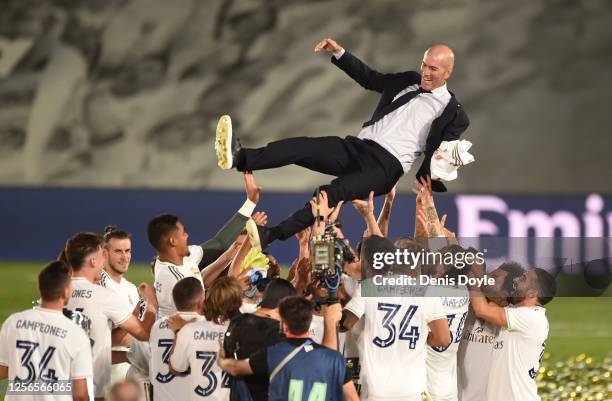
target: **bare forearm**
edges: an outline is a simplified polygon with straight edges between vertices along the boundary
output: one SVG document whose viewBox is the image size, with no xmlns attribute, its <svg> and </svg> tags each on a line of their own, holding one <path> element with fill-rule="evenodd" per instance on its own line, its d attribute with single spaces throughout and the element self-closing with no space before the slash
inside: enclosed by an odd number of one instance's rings
<svg viewBox="0 0 612 401">
<path fill-rule="evenodd" d="M 426 229 L 428 237 L 443 237 L 444 233 L 441 226 L 436 209 L 434 203 L 424 204 L 424 210 L 426 218 Z"/>
<path fill-rule="evenodd" d="M 229 269 L 228 276 L 232 277 L 236 277 L 240 274 L 241 268 L 240 270 L 240 265 L 251 249 L 250 241 L 246 240 L 243 243 L 232 261 Z"/>
<path fill-rule="evenodd" d="M 384 236 L 380 229 L 376 220 L 375 219 L 373 214 L 370 214 L 365 217 L 367 226 L 370 236 L 379 236 L 384 237 Z"/>
<path fill-rule="evenodd" d="M 294 261 L 290 266 L 287 278 L 287 281 L 289 281 L 293 283 L 294 279 L 296 276 L 296 270 L 299 263 L 301 259 L 301 257 L 297 257 L 299 258 L 295 260 Z"/>
<path fill-rule="evenodd" d="M 427 238 L 427 231 L 425 225 L 423 224 L 419 218 L 415 218 L 414 238 L 419 239 Z M 422 210 L 422 203 L 417 201 L 416 204 L 415 212 L 415 216 L 418 216 L 420 211 Z"/>
<path fill-rule="evenodd" d="M 254 374 L 250 366 L 248 359 L 237 360 L 228 358 L 218 358 L 218 364 L 222 370 L 233 376 L 249 375 Z"/>
<path fill-rule="evenodd" d="M 309 242 L 307 241 L 303 241 L 305 242 L 300 242 L 299 249 L 299 254 L 298 259 L 309 258 L 310 249 L 309 248 Z"/>
<path fill-rule="evenodd" d="M 118 327 L 114 329 L 113 328 L 111 335 L 111 344 L 114 346 L 121 346 L 125 344 L 126 342 L 126 338 L 129 338 L 129 334 L 124 330 Z"/>
<path fill-rule="evenodd" d="M 151 329 L 155 321 L 156 315 L 155 310 L 148 308 L 147 309 L 142 320 L 143 321 L 139 321 L 140 329 L 139 335 L 132 335 L 136 338 L 141 341 L 148 341 L 150 336 Z"/>
<path fill-rule="evenodd" d="M 308 285 L 308 277 L 302 277 L 302 276 L 298 274 L 295 279 L 292 283 L 294 285 L 297 294 L 302 295 L 306 289 Z"/>
<path fill-rule="evenodd" d="M 324 321 L 324 333 L 321 345 L 334 350 L 338 351 L 338 330 L 336 321 Z"/>
<path fill-rule="evenodd" d="M 387 198 L 386 198 L 382 209 L 380 213 L 378 218 L 377 223 L 383 236 L 386 237 L 388 236 L 388 230 L 390 219 L 391 212 L 393 201 Z"/>
<path fill-rule="evenodd" d="M 231 262 L 234 255 L 229 253 L 225 252 L 218 258 L 213 262 L 204 268 L 201 272 L 201 274 L 205 287 L 208 287 L 223 271 Z"/>
<path fill-rule="evenodd" d="M 507 327 L 508 325 L 505 309 L 492 302 L 489 302 L 479 289 L 472 288 L 470 291 L 470 302 L 476 316 L 482 319 L 501 327 Z"/>
</svg>

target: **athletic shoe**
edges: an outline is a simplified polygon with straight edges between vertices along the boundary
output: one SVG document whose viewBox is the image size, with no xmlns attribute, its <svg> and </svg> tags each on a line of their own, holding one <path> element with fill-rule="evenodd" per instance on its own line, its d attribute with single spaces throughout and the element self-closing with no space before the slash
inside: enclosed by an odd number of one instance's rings
<svg viewBox="0 0 612 401">
<path fill-rule="evenodd" d="M 233 134 L 231 117 L 228 115 L 224 115 L 219 119 L 216 130 L 215 149 L 219 167 L 224 170 L 227 170 L 235 167 L 235 160 L 237 153 L 240 149 L 240 145 L 237 138 Z"/>
<path fill-rule="evenodd" d="M 249 240 L 251 244 L 252 248 L 259 250 L 265 249 L 269 244 L 269 232 L 270 230 L 266 227 L 257 225 L 251 217 L 246 223 L 246 229 Z"/>
</svg>

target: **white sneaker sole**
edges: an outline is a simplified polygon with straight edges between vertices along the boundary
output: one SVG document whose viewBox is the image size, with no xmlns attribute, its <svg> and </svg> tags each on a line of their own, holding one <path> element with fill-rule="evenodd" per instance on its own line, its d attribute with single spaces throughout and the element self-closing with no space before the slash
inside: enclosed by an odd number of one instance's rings
<svg viewBox="0 0 612 401">
<path fill-rule="evenodd" d="M 231 146 L 232 142 L 232 126 L 231 117 L 228 115 L 223 115 L 219 120 L 216 128 L 215 149 L 219 167 L 224 170 L 232 169 L 233 165 L 233 159 Z"/>
<path fill-rule="evenodd" d="M 260 251 L 262 250 L 257 226 L 253 219 L 249 218 L 246 223 L 246 229 L 250 244 L 251 244 L 252 248 L 256 249 Z"/>
</svg>

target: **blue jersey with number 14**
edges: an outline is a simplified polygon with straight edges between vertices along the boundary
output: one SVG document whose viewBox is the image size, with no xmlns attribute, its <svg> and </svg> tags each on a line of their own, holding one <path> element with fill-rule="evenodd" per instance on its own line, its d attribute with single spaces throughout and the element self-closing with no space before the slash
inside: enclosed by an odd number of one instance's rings
<svg viewBox="0 0 612 401">
<path fill-rule="evenodd" d="M 343 401 L 343 393 L 342 389 L 345 379 L 345 361 L 340 353 L 317 344 L 309 340 L 308 344 L 283 367 L 270 383 L 269 388 L 269 401 Z M 267 348 L 267 363 L 270 373 L 290 353 L 307 339 L 294 339 L 285 341 Z"/>
</svg>

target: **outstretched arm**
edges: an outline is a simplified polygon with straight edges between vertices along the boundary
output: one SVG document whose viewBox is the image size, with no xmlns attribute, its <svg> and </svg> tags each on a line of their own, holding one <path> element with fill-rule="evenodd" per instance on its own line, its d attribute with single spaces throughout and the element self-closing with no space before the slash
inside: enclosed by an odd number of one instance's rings
<svg viewBox="0 0 612 401">
<path fill-rule="evenodd" d="M 370 90 L 382 93 L 384 89 L 390 74 L 383 74 L 372 69 L 359 59 L 343 49 L 336 41 L 330 38 L 325 38 L 315 46 L 315 52 L 319 53 L 322 49 L 334 54 L 331 61 L 340 68 L 364 88 Z"/>
<path fill-rule="evenodd" d="M 420 178 L 416 188 L 412 189 L 417 195 L 417 224 L 421 224 L 425 228 L 425 232 L 428 238 L 445 236 L 442 225 L 439 220 L 433 197 L 432 188 L 432 183 L 431 178 L 429 176 Z M 421 207 L 418 207 L 419 203 Z M 418 227 L 414 229 L 416 231 Z"/>
<path fill-rule="evenodd" d="M 374 193 L 372 190 L 369 195 L 368 201 L 359 200 L 355 200 L 351 201 L 356 210 L 361 214 L 365 221 L 367 225 L 367 229 L 370 236 L 379 236 L 383 237 L 383 235 L 374 216 Z"/>
<path fill-rule="evenodd" d="M 508 328 L 506 309 L 488 300 L 484 295 L 478 285 L 469 285 L 468 287 L 470 295 L 470 303 L 477 317 L 504 328 Z M 473 263 L 468 274 L 469 277 L 480 278 L 484 276 L 486 269 L 485 264 Z"/>
<path fill-rule="evenodd" d="M 245 223 L 251 215 L 255 207 L 259 200 L 260 193 L 262 188 L 257 184 L 252 173 L 245 173 L 244 176 L 247 199 L 241 208 L 225 224 L 215 235 L 214 237 L 201 244 L 203 251 L 203 256 L 199 266 L 202 269 L 212 263 L 223 254 L 235 240 L 245 227 Z"/>
<path fill-rule="evenodd" d="M 388 237 L 388 230 L 391 212 L 392 207 L 395 196 L 397 183 L 386 196 L 385 201 L 378 218 L 377 223 L 384 237 Z"/>
</svg>

